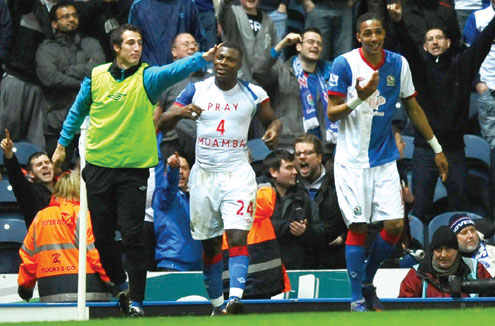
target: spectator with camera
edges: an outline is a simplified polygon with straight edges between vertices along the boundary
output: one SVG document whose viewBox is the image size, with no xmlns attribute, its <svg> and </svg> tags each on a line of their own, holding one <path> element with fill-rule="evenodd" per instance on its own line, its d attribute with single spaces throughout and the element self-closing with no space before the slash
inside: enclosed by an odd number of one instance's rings
<svg viewBox="0 0 495 326">
<path fill-rule="evenodd" d="M 459 285 L 466 281 L 472 282 L 483 279 L 490 279 L 491 277 L 486 268 L 479 262 L 475 259 L 462 256 L 459 251 L 459 247 L 456 235 L 448 226 L 442 226 L 434 232 L 430 247 L 430 251 L 420 264 L 414 266 L 408 273 L 402 282 L 400 288 L 399 297 L 453 297 L 457 296 L 466 297 L 477 295 L 477 293 L 469 293 L 465 291 L 460 292 Z M 456 282 L 456 286 L 453 286 L 452 282 Z"/>
</svg>

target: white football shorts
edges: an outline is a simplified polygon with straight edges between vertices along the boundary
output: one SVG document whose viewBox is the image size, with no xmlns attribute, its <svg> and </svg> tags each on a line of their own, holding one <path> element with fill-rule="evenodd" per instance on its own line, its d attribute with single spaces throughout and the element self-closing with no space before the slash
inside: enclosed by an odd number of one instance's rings
<svg viewBox="0 0 495 326">
<path fill-rule="evenodd" d="M 223 235 L 225 229 L 250 230 L 253 222 L 256 204 L 256 200 L 257 186 L 255 173 L 249 164 L 245 164 L 238 167 L 233 172 L 210 172 L 200 168 L 196 164 L 192 168 L 189 179 L 191 229 L 192 237 L 197 240 L 205 240 Z"/>
<path fill-rule="evenodd" d="M 342 165 L 336 162 L 334 164 L 335 183 L 339 205 L 345 222 L 347 226 L 354 223 L 375 223 L 381 221 L 399 219 L 404 217 L 404 209 L 402 201 L 400 180 L 395 160 L 394 161 L 380 166 L 369 168 L 354 168 Z"/>
</svg>

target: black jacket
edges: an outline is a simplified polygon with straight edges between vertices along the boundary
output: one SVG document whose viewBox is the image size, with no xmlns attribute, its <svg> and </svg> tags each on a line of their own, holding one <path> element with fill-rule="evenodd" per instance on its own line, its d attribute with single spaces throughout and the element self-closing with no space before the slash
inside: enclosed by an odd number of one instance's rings
<svg viewBox="0 0 495 326">
<path fill-rule="evenodd" d="M 21 167 L 14 153 L 14 156 L 10 159 L 6 159 L 4 155 L 4 160 L 7 171 L 9 181 L 13 189 L 13 191 L 25 220 L 26 227 L 29 228 L 37 213 L 49 205 L 52 193 L 43 183 L 32 183 L 27 180 L 21 170 Z"/>
<path fill-rule="evenodd" d="M 317 260 L 317 254 L 323 244 L 323 236 L 324 228 L 318 214 L 318 209 L 315 203 L 311 199 L 304 188 L 297 186 L 293 186 L 282 199 L 277 191 L 277 198 L 273 214 L 271 219 L 280 248 L 283 263 L 288 270 L 295 269 L 313 269 L 318 267 Z M 301 236 L 296 236 L 291 233 L 289 227 L 291 222 L 296 221 L 304 220 L 305 218 L 308 222 L 306 230 Z M 269 181 L 264 177 L 260 177 L 257 183 Z"/>
<path fill-rule="evenodd" d="M 347 229 L 340 210 L 337 197 L 334 178 L 333 174 L 333 170 L 326 172 L 322 183 L 314 198 L 314 201 L 318 207 L 319 217 L 324 226 L 323 240 L 323 244 L 318 253 L 318 268 L 345 268 L 345 258 L 343 254 L 344 250 L 343 249 L 344 245 L 338 246 L 329 246 L 328 244 L 334 240 L 339 236 L 343 235 L 345 241 L 345 236 Z"/>
<path fill-rule="evenodd" d="M 442 147 L 446 150 L 460 149 L 464 148 L 463 136 L 468 118 L 470 94 L 473 80 L 476 76 L 482 63 L 489 52 L 495 33 L 495 19 L 486 27 L 471 47 L 454 56 L 449 49 L 437 58 L 424 51 L 419 50 L 402 22 L 398 23 L 397 27 L 401 32 L 400 51 L 409 62 L 415 87 L 418 93 L 417 98 L 418 102 L 423 109 L 434 132 Z M 414 146 L 429 147 L 424 138 L 416 131 Z"/>
</svg>

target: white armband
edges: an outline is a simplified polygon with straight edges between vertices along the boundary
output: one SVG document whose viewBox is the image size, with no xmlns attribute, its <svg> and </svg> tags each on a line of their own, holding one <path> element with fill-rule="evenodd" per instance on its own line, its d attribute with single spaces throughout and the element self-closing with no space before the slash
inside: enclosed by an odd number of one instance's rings
<svg viewBox="0 0 495 326">
<path fill-rule="evenodd" d="M 427 141 L 429 145 L 430 145 L 433 150 L 435 154 L 437 154 L 443 151 L 442 148 L 434 134 L 434 136 L 431 139 Z"/>
<path fill-rule="evenodd" d="M 363 102 L 360 98 L 356 96 L 356 97 L 351 99 L 346 102 L 347 106 L 352 110 L 353 110 Z"/>
</svg>

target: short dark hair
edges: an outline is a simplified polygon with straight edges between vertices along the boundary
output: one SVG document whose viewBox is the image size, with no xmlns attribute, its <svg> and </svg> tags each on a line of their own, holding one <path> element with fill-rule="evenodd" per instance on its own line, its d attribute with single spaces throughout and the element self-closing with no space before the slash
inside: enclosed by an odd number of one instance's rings
<svg viewBox="0 0 495 326">
<path fill-rule="evenodd" d="M 295 148 L 295 144 L 300 143 L 309 143 L 313 144 L 314 150 L 317 155 L 323 154 L 323 146 L 321 140 L 314 135 L 315 134 L 306 133 L 299 136 L 295 139 L 294 146 Z"/>
<path fill-rule="evenodd" d="M 443 34 L 446 39 L 450 39 L 448 35 L 447 31 L 444 26 L 434 25 L 430 26 L 432 27 L 428 26 L 427 25 L 427 29 L 424 35 L 424 43 L 426 43 L 426 34 L 430 31 L 435 29 L 438 30 L 442 31 Z"/>
<path fill-rule="evenodd" d="M 380 22 L 383 28 L 385 28 L 383 21 L 380 16 L 375 13 L 371 12 L 367 12 L 358 17 L 358 18 L 356 22 L 356 31 L 359 33 L 361 29 L 361 25 L 364 21 L 371 20 L 376 20 Z"/>
<path fill-rule="evenodd" d="M 301 38 L 303 38 L 305 33 L 311 32 L 319 34 L 322 38 L 323 40 L 323 36 L 320 29 L 315 27 L 311 27 L 304 29 L 302 33 L 301 34 Z"/>
<path fill-rule="evenodd" d="M 45 152 L 39 151 L 41 152 L 36 152 L 30 155 L 27 162 L 27 169 L 28 171 L 32 171 L 33 167 L 32 161 L 37 158 L 44 155 L 46 156 L 51 160 L 47 153 Z"/>
<path fill-rule="evenodd" d="M 221 47 L 223 47 L 233 49 L 235 49 L 239 54 L 239 59 L 242 63 L 243 53 L 243 52 L 240 46 L 237 44 L 233 42 L 226 42 L 221 45 Z"/>
<path fill-rule="evenodd" d="M 113 46 L 116 45 L 120 48 L 122 45 L 123 40 L 122 36 L 124 32 L 129 31 L 137 32 L 141 37 L 142 39 L 142 32 L 137 26 L 130 24 L 125 24 L 121 25 L 111 33 L 110 38 L 110 46 L 113 51 Z"/>
<path fill-rule="evenodd" d="M 56 13 L 59 8 L 63 8 L 71 6 L 73 6 L 77 13 L 77 9 L 73 2 L 74 1 L 64 0 L 58 2 L 50 9 L 49 15 L 50 21 L 57 21 L 57 13 Z"/>
<path fill-rule="evenodd" d="M 270 169 L 273 169 L 277 171 L 280 169 L 281 164 L 282 160 L 290 162 L 294 162 L 294 155 L 288 151 L 286 150 L 275 150 L 268 154 L 263 161 L 263 166 L 264 172 L 266 176 L 271 178 Z"/>
</svg>

